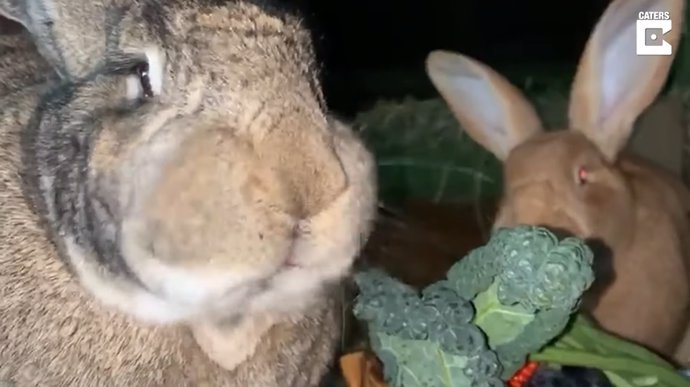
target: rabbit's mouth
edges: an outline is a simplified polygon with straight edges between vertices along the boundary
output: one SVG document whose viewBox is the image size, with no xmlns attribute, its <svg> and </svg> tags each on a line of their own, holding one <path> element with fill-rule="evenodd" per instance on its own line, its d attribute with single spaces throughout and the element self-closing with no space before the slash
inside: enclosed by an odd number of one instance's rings
<svg viewBox="0 0 690 387">
<path fill-rule="evenodd" d="M 291 248 L 284 261 L 283 268 L 289 270 L 302 268 L 302 265 L 297 261 L 299 261 L 294 254 L 294 248 Z"/>
<path fill-rule="evenodd" d="M 291 242 L 284 259 L 283 264 L 279 271 L 298 269 L 298 268 L 302 267 L 296 254 L 296 249 L 297 243 L 303 236 L 303 231 L 302 233 L 299 223 L 293 227 L 292 232 L 292 242 Z"/>
<path fill-rule="evenodd" d="M 300 268 L 301 266 L 295 262 L 295 259 L 291 256 L 289 256 L 287 260 L 285 262 L 284 267 L 291 269 Z"/>
</svg>

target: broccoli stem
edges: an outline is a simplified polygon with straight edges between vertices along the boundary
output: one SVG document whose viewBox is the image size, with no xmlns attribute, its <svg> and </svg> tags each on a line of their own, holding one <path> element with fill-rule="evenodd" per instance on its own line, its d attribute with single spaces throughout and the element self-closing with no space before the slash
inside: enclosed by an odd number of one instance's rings
<svg viewBox="0 0 690 387">
<path fill-rule="evenodd" d="M 630 358 L 614 358 L 607 356 L 595 354 L 588 352 L 573 350 L 567 350 L 551 347 L 547 347 L 540 352 L 529 356 L 531 361 L 553 363 L 561 365 L 578 366 L 596 368 L 606 371 L 612 371 L 645 375 L 655 375 L 669 387 L 686 387 L 690 386 L 690 382 L 683 376 L 677 372 L 666 367 Z"/>
<path fill-rule="evenodd" d="M 441 349 L 440 348 L 436 350 L 436 353 L 438 357 L 440 362 L 443 363 L 443 369 L 445 378 L 445 382 L 446 386 L 452 386 L 452 378 L 449 372 L 449 365 L 445 360 L 445 358 Z"/>
</svg>

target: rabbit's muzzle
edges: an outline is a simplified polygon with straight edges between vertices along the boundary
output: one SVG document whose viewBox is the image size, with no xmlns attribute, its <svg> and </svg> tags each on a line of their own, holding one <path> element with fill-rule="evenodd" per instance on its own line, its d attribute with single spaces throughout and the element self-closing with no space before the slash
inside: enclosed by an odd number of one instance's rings
<svg viewBox="0 0 690 387">
<path fill-rule="evenodd" d="M 542 182 L 533 182 L 525 186 L 513 189 L 504 199 L 503 203 L 495 222 L 494 227 L 502 226 L 507 227 L 523 224 L 543 226 L 560 233 L 582 236 L 587 228 L 573 208 L 563 206 L 564 201 L 561 196 L 567 194 L 558 191 L 550 181 L 546 180 Z"/>
<path fill-rule="evenodd" d="M 228 293 L 243 299 L 249 293 L 264 292 L 266 287 L 275 287 L 283 298 L 311 292 L 325 282 L 342 277 L 350 267 L 367 233 L 375 202 L 371 172 L 373 162 L 355 139 L 338 138 L 326 132 L 274 133 L 261 139 L 252 139 L 222 127 L 194 130 L 181 142 L 161 166 L 144 194 L 140 194 L 130 215 L 123 223 L 123 253 L 133 270 L 151 290 L 159 294 L 192 305 L 215 303 L 228 304 Z"/>
</svg>

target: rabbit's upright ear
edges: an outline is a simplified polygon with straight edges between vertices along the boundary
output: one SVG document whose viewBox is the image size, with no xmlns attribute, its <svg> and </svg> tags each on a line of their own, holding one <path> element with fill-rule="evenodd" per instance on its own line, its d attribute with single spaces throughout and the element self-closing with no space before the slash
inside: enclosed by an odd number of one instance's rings
<svg viewBox="0 0 690 387">
<path fill-rule="evenodd" d="M 685 0 L 613 0 L 604 12 L 587 43 L 573 83 L 569 113 L 570 128 L 583 132 L 595 143 L 609 160 L 613 161 L 629 139 L 635 122 L 639 116 L 655 99 L 664 85 L 677 50 L 683 26 Z M 668 32 L 665 26 L 656 31 L 657 35 L 663 30 L 662 37 L 673 50 L 670 54 L 640 55 L 636 53 L 636 39 L 645 40 L 643 32 L 638 36 L 638 19 L 661 18 L 667 15 L 671 17 L 672 29 Z"/>
<path fill-rule="evenodd" d="M 428 55 L 426 62 L 426 70 L 433 84 L 450 108 L 456 118 L 471 137 L 501 160 L 505 159 L 514 147 L 542 129 L 542 124 L 532 105 L 521 92 L 502 76 L 487 66 L 467 56 L 445 51 L 434 51 Z"/>
</svg>

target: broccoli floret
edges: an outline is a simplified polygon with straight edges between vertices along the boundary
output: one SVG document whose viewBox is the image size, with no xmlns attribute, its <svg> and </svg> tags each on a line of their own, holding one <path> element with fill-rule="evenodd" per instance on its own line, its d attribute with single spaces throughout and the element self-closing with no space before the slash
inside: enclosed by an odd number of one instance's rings
<svg viewBox="0 0 690 387">
<path fill-rule="evenodd" d="M 488 244 L 473 251 L 454 265 L 448 272 L 448 280 L 463 299 L 471 299 L 476 312 L 473 322 L 486 333 L 490 347 L 496 352 L 503 367 L 503 378 L 509 377 L 523 364 L 527 355 L 540 349 L 564 330 L 572 314 L 578 309 L 582 293 L 591 286 L 594 278 L 592 268 L 593 252 L 578 238 L 566 238 L 560 241 L 549 230 L 534 226 L 519 226 L 514 228 L 498 229 L 492 236 Z"/>
<path fill-rule="evenodd" d="M 424 290 L 421 296 L 412 288 L 392 279 L 382 272 L 374 270 L 359 274 L 355 279 L 361 291 L 354 308 L 355 317 L 368 322 L 371 347 L 383 364 L 384 379 L 388 384 L 398 387 L 418 387 L 503 386 L 500 376 L 501 368 L 496 354 L 489 349 L 483 332 L 471 322 L 474 316 L 474 310 L 470 302 L 461 298 L 459 294 L 445 283 L 437 283 Z"/>
<path fill-rule="evenodd" d="M 367 323 L 372 348 L 384 365 L 384 377 L 387 383 L 397 387 L 431 387 L 500 386 L 523 364 L 528 354 L 536 352 L 562 332 L 579 305 L 582 294 L 593 282 L 592 251 L 580 239 L 568 238 L 560 241 L 546 229 L 533 226 L 520 226 L 496 230 L 487 245 L 473 251 L 454 265 L 448 272 L 447 279 L 430 285 L 420 293 L 377 270 L 359 273 L 355 278 L 360 291 L 354 307 L 355 316 Z"/>
</svg>

